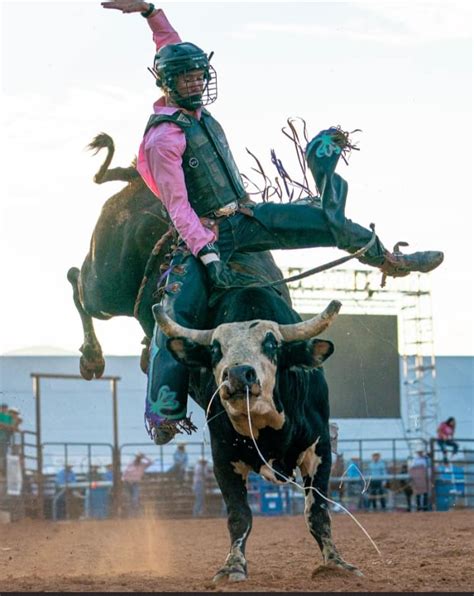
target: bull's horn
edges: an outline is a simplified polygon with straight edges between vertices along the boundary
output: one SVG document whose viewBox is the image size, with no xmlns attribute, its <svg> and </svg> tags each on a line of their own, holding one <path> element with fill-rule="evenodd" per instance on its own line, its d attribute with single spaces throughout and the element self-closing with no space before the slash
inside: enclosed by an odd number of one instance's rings
<svg viewBox="0 0 474 596">
<path fill-rule="evenodd" d="M 332 324 L 338 313 L 341 307 L 341 303 L 333 299 L 323 312 L 305 321 L 297 323 L 285 325 L 279 325 L 279 329 L 285 341 L 296 341 L 309 339 L 315 337 L 321 333 Z"/>
<path fill-rule="evenodd" d="M 159 304 L 155 304 L 152 309 L 155 320 L 167 337 L 184 337 L 203 345 L 209 345 L 213 334 L 214 330 L 197 330 L 188 328 L 180 325 L 174 321 L 164 312 L 164 308 Z"/>
</svg>

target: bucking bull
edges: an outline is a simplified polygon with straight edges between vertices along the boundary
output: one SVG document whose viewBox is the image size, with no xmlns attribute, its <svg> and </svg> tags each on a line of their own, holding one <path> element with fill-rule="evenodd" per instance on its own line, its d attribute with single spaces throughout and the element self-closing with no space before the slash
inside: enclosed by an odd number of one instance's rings
<svg viewBox="0 0 474 596">
<path fill-rule="evenodd" d="M 176 359 L 191 369 L 190 395 L 207 412 L 215 475 L 227 507 L 231 547 L 224 564 L 214 577 L 214 581 L 241 581 L 247 579 L 246 543 L 252 527 L 252 513 L 247 500 L 246 476 L 252 471 L 275 483 L 288 482 L 298 467 L 303 479 L 305 494 L 305 517 L 309 530 L 319 545 L 325 564 L 360 573 L 354 566 L 344 561 L 335 546 L 331 534 L 331 522 L 326 501 L 331 465 L 328 389 L 321 366 L 334 350 L 332 342 L 316 338 L 337 316 L 341 304 L 333 300 L 324 312 L 304 322 L 292 308 L 286 287 L 278 293 L 273 288 L 251 287 L 228 290 L 209 311 L 207 330 L 186 329 L 169 318 L 153 294 L 160 274 L 159 262 L 153 271 L 146 270 L 153 249 L 168 227 L 167 218 L 158 201 L 146 187 L 133 167 L 108 169 L 113 155 L 112 138 L 100 134 L 91 144 L 92 148 L 108 147 L 107 159 L 96 176 L 96 182 L 115 179 L 128 180 L 128 186 L 106 202 L 92 237 L 90 250 L 80 271 L 76 268 L 69 269 L 68 278 L 74 288 L 74 300 L 83 321 L 85 339 L 81 349 L 81 373 L 85 378 L 100 377 L 104 369 L 103 355 L 93 329 L 92 317 L 104 319 L 120 315 L 136 315 L 145 333 L 146 345 L 151 340 L 154 318 L 168 337 L 168 347 Z M 268 281 L 282 279 L 270 253 L 256 253 L 242 257 L 251 261 L 236 264 L 248 271 L 265 271 Z M 146 368 L 146 358 L 142 358 L 142 368 Z"/>
</svg>

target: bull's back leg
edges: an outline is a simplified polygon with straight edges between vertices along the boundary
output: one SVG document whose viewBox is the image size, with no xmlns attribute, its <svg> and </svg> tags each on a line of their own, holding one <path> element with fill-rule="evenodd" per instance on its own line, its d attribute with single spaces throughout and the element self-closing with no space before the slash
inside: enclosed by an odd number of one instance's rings
<svg viewBox="0 0 474 596">
<path fill-rule="evenodd" d="M 228 527 L 231 544 L 229 553 L 226 558 L 224 565 L 218 571 L 213 579 L 213 583 L 235 582 L 247 580 L 247 562 L 245 556 L 245 546 L 252 527 L 252 513 L 247 501 L 246 475 L 245 464 L 240 467 L 229 462 L 219 462 L 214 456 L 214 472 L 227 508 L 228 520 Z"/>
<path fill-rule="evenodd" d="M 301 470 L 304 479 L 305 493 L 305 520 L 310 532 L 317 542 L 322 554 L 325 565 L 338 567 L 362 575 L 356 567 L 346 562 L 339 553 L 332 539 L 331 522 L 328 510 L 329 503 L 320 495 L 327 496 L 331 466 L 331 449 L 329 441 L 315 445 L 315 453 L 316 457 L 313 469 L 303 468 Z"/>
<path fill-rule="evenodd" d="M 105 362 L 100 344 L 97 339 L 94 328 L 92 318 L 84 309 L 81 301 L 79 288 L 80 280 L 80 272 L 78 268 L 73 267 L 67 272 L 67 277 L 73 288 L 73 300 L 82 322 L 84 337 L 83 343 L 79 349 L 82 354 L 80 361 L 80 373 L 83 378 L 87 380 L 94 378 L 100 378 L 103 374 L 105 367 Z"/>
</svg>

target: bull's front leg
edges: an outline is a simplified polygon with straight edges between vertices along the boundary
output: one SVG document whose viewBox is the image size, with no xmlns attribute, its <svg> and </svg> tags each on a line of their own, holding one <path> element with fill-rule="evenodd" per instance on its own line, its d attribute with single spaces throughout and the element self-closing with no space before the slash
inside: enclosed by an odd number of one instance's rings
<svg viewBox="0 0 474 596">
<path fill-rule="evenodd" d="M 337 567 L 353 572 L 358 575 L 363 575 L 355 566 L 346 562 L 339 553 L 332 539 L 331 520 L 328 509 L 328 503 L 323 497 L 327 497 L 331 465 L 331 449 L 329 441 L 316 445 L 315 449 L 317 469 L 312 474 L 302 468 L 305 490 L 305 519 L 310 532 L 319 545 L 325 565 Z"/>
<path fill-rule="evenodd" d="M 230 551 L 222 568 L 218 570 L 213 579 L 214 583 L 243 581 L 247 579 L 247 562 L 245 556 L 245 546 L 252 527 L 252 513 L 247 501 L 247 491 L 246 484 L 247 470 L 244 464 L 225 462 L 218 463 L 214 460 L 214 472 L 227 508 L 228 518 L 228 528 L 231 542 Z"/>
</svg>

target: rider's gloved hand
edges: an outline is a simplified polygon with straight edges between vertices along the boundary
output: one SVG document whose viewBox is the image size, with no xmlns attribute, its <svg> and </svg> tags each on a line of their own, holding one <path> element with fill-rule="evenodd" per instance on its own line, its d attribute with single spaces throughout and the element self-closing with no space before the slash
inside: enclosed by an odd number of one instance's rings
<svg viewBox="0 0 474 596">
<path fill-rule="evenodd" d="M 234 286 L 243 286 L 251 284 L 255 281 L 251 276 L 236 272 L 220 260 L 220 254 L 217 246 L 213 243 L 209 243 L 202 248 L 197 255 L 206 267 L 207 273 L 213 287 L 228 288 Z"/>
<path fill-rule="evenodd" d="M 108 9 L 114 9 L 119 10 L 123 13 L 133 13 L 140 12 L 144 17 L 149 18 L 156 10 L 153 4 L 148 2 L 145 2 L 141 0 L 113 0 L 109 1 L 100 2 L 102 7 Z"/>
</svg>

